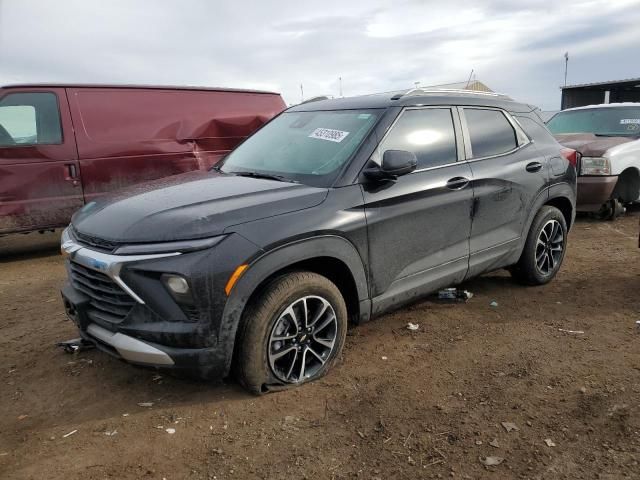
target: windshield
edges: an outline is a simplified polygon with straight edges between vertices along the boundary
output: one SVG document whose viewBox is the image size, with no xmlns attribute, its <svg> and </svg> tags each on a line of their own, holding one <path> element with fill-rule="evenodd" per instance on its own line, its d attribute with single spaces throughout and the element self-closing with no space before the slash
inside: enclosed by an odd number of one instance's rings
<svg viewBox="0 0 640 480">
<path fill-rule="evenodd" d="M 606 107 L 604 108 L 592 108 L 558 113 L 547 123 L 547 127 L 554 134 L 579 133 L 592 133 L 597 135 L 612 136 L 625 136 L 629 135 L 636 136 L 640 135 L 640 107 Z"/>
<path fill-rule="evenodd" d="M 314 186 L 326 187 L 331 185 L 339 173 L 342 167 L 351 157 L 381 115 L 382 110 L 339 110 L 335 111 L 285 112 L 270 122 L 243 143 L 226 158 L 220 170 L 226 173 L 252 173 L 279 177 L 284 180 L 296 181 Z"/>
</svg>

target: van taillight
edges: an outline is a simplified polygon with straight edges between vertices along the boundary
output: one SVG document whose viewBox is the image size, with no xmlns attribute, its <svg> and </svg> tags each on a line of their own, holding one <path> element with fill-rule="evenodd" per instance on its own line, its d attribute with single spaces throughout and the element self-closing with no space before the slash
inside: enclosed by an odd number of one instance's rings
<svg viewBox="0 0 640 480">
<path fill-rule="evenodd" d="M 574 149 L 566 148 L 562 148 L 560 154 L 566 159 L 576 168 L 577 168 L 578 162 L 581 156 L 581 154 L 575 150 Z"/>
</svg>

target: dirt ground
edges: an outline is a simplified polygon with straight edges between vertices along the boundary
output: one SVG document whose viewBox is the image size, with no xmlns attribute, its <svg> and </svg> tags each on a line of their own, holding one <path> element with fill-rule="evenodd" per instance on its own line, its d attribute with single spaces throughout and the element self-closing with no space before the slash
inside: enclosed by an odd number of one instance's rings
<svg viewBox="0 0 640 480">
<path fill-rule="evenodd" d="M 95 350 L 68 356 L 55 343 L 75 336 L 74 326 L 65 317 L 57 291 L 65 275 L 56 235 L 32 235 L 0 238 L 0 479 L 189 479 L 460 478 L 603 479 L 640 478 L 640 332 L 634 322 L 640 319 L 640 252 L 638 248 L 638 211 L 613 223 L 580 219 L 570 235 L 568 256 L 557 279 L 545 287 L 525 288 L 514 284 L 505 272 L 496 272 L 463 285 L 476 295 L 466 304 L 441 304 L 431 299 L 350 330 L 342 362 L 323 380 L 291 391 L 253 398 L 233 383 L 215 385 L 179 379 L 126 364 Z M 497 466 L 486 466 L 480 461 L 490 456 L 505 459 Z M 420 324 L 416 333 L 405 329 L 408 322 Z"/>
</svg>

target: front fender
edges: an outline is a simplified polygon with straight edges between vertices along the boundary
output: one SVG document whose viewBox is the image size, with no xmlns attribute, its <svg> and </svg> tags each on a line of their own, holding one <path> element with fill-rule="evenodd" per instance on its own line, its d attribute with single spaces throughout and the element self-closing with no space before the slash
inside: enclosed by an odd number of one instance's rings
<svg viewBox="0 0 640 480">
<path fill-rule="evenodd" d="M 342 261 L 349 269 L 355 282 L 359 300 L 366 303 L 369 297 L 367 277 L 363 262 L 355 247 L 345 238 L 334 235 L 326 235 L 307 239 L 303 239 L 280 246 L 265 253 L 250 263 L 249 267 L 235 284 L 226 302 L 220 326 L 218 346 L 223 349 L 226 360 L 225 375 L 230 371 L 237 331 L 245 306 L 260 284 L 277 272 L 299 262 L 319 257 L 330 257 Z"/>
<path fill-rule="evenodd" d="M 620 175 L 625 170 L 629 168 L 635 168 L 636 170 L 640 170 L 640 140 L 636 140 L 618 145 L 609 149 L 604 156 L 610 159 L 611 165 L 611 175 Z"/>
</svg>

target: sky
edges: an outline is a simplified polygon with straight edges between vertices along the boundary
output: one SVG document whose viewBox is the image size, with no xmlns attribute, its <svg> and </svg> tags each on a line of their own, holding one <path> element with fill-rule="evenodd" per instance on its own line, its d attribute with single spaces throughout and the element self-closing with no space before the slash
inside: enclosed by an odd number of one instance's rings
<svg viewBox="0 0 640 480">
<path fill-rule="evenodd" d="M 340 96 L 340 76 L 344 96 L 409 89 L 418 81 L 423 86 L 468 80 L 472 69 L 476 78 L 497 91 L 547 110 L 559 110 L 560 88 L 564 81 L 564 54 L 569 51 L 568 84 L 582 83 L 640 77 L 640 0 L 475 0 L 441 1 L 421 0 L 314 1 L 296 0 L 236 0 L 228 2 L 200 0 L 0 0 L 0 85 L 27 82 L 121 83 L 255 88 L 281 92 L 289 105 L 300 102 L 302 85 L 305 98 L 321 95 Z"/>
</svg>

